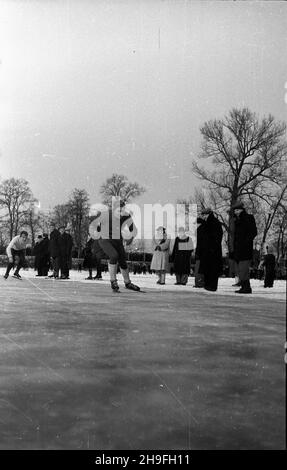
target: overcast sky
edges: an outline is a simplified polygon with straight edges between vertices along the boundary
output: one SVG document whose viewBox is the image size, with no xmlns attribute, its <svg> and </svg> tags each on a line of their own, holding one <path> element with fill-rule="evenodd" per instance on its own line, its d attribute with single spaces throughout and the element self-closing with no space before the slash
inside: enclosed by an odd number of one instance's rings
<svg viewBox="0 0 287 470">
<path fill-rule="evenodd" d="M 232 107 L 247 106 L 261 115 L 271 113 L 279 120 L 286 120 L 287 105 L 285 101 L 287 74 L 287 2 L 204 2 L 175 0 L 17 1 L 0 1 L 0 175 L 2 179 L 13 176 L 26 178 L 44 209 L 66 201 L 72 188 L 87 188 L 93 203 L 99 200 L 99 186 L 113 173 L 121 173 L 145 186 L 148 190 L 140 202 L 175 202 L 177 198 L 191 195 L 196 180 L 191 173 L 191 160 L 199 152 L 200 138 L 199 126 L 206 120 L 223 117 Z"/>
</svg>

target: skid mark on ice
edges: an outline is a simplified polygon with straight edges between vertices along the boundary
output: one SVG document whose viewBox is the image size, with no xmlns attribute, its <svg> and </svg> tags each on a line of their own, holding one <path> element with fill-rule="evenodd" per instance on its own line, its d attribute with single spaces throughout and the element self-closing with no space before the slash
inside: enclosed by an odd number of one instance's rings
<svg viewBox="0 0 287 470">
<path fill-rule="evenodd" d="M 8 400 L 0 399 L 0 408 L 2 407 L 3 409 L 2 403 L 4 406 L 4 408 L 11 408 L 18 412 L 18 413 L 26 418 L 30 423 L 35 424 L 35 423 L 31 417 L 27 415 L 19 408 L 13 404 Z"/>
<path fill-rule="evenodd" d="M 27 277 L 27 281 L 31 282 L 29 283 L 31 284 L 41 292 L 48 296 L 49 298 L 50 299 L 54 301 L 55 299 L 49 294 L 45 291 L 35 284 L 28 278 Z"/>
<path fill-rule="evenodd" d="M 24 356 L 25 356 L 33 362 L 41 365 L 48 370 L 54 375 L 62 382 L 66 385 L 70 383 L 61 375 L 43 361 L 39 360 L 40 359 L 35 359 L 35 357 L 27 353 L 23 347 L 7 335 L 3 333 L 0 334 L 0 335 L 8 341 L 13 344 L 19 349 L 21 350 Z"/>
<path fill-rule="evenodd" d="M 172 397 L 180 406 L 183 411 L 188 418 L 188 448 L 191 448 L 191 428 L 190 430 L 191 424 L 191 420 L 193 420 L 196 424 L 200 424 L 199 423 L 196 419 L 190 412 L 184 404 L 173 391 L 159 374 L 153 370 L 149 368 L 147 368 L 154 376 L 160 380 L 161 384 L 163 384 L 165 388 Z"/>
</svg>

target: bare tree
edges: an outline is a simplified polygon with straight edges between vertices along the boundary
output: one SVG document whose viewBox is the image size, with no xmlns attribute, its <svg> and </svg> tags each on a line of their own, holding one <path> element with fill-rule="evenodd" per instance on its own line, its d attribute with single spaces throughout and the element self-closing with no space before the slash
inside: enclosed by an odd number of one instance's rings
<svg viewBox="0 0 287 470">
<path fill-rule="evenodd" d="M 10 239 L 18 233 L 21 224 L 25 218 L 25 212 L 33 200 L 33 195 L 28 182 L 24 179 L 18 179 L 12 178 L 3 181 L 0 186 L 0 207 L 4 211 L 3 220 L 5 220 Z"/>
<path fill-rule="evenodd" d="M 107 179 L 105 183 L 101 186 L 100 191 L 101 196 L 102 194 L 102 202 L 107 205 L 110 205 L 112 197 L 120 197 L 125 203 L 129 203 L 133 199 L 139 196 L 145 192 L 145 188 L 141 186 L 135 182 L 129 182 L 126 176 L 123 175 L 113 174 L 112 177 Z"/>
<path fill-rule="evenodd" d="M 287 206 L 286 201 L 281 202 L 276 213 L 274 218 L 273 227 L 275 247 L 277 254 L 277 261 L 284 258 L 286 263 L 287 249 Z"/>
<path fill-rule="evenodd" d="M 88 235 L 89 217 L 89 197 L 87 191 L 83 189 L 74 189 L 68 203 L 69 209 L 70 219 L 72 230 L 73 235 L 78 251 L 78 256 L 79 258 L 86 240 Z"/>
<path fill-rule="evenodd" d="M 32 246 L 33 248 L 35 244 L 35 236 L 37 231 L 41 228 L 40 224 L 40 220 L 39 213 L 37 209 L 37 205 L 36 205 L 38 201 L 35 199 L 30 202 L 29 206 L 25 211 L 23 215 L 23 224 L 28 227 L 31 234 L 31 238 Z"/>
<path fill-rule="evenodd" d="M 203 167 L 193 161 L 193 171 L 199 178 L 207 183 L 215 199 L 225 206 L 225 213 L 228 214 L 227 220 L 228 232 L 231 233 L 231 223 L 230 210 L 235 201 L 239 198 L 257 198 L 268 202 L 270 194 L 270 186 L 274 192 L 278 188 L 278 184 L 284 177 L 284 165 L 286 164 L 287 146 L 285 138 L 286 134 L 286 123 L 277 123 L 271 115 L 261 120 L 248 109 L 244 108 L 240 110 L 234 109 L 222 120 L 209 121 L 202 126 L 201 131 L 203 138 L 201 158 L 208 160 L 212 159 L 213 168 Z"/>
<path fill-rule="evenodd" d="M 60 204 L 55 206 L 50 215 L 50 223 L 54 224 L 58 227 L 62 226 L 66 226 L 69 222 L 71 217 L 70 212 L 70 207 L 68 203 L 64 203 L 66 204 Z"/>
</svg>

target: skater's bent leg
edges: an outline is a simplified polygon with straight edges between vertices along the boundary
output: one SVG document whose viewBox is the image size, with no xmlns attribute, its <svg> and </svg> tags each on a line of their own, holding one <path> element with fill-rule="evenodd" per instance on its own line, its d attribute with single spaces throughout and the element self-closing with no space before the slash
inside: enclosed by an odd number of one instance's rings
<svg viewBox="0 0 287 470">
<path fill-rule="evenodd" d="M 17 255 L 19 254 L 15 255 L 15 263 L 16 269 L 14 273 L 15 275 L 19 274 L 19 272 L 21 268 L 24 264 L 24 259 L 22 255 L 21 254 Z"/>
<path fill-rule="evenodd" d="M 6 270 L 5 276 L 8 277 L 11 270 L 14 266 L 14 263 L 12 262 L 8 262 L 8 264 Z"/>
<path fill-rule="evenodd" d="M 121 273 L 123 277 L 125 284 L 129 283 L 130 282 L 130 278 L 128 269 L 126 268 L 127 269 L 120 268 Z"/>
<path fill-rule="evenodd" d="M 117 264 L 114 264 L 108 263 L 108 268 L 110 277 L 110 281 L 116 281 L 117 277 Z"/>
</svg>

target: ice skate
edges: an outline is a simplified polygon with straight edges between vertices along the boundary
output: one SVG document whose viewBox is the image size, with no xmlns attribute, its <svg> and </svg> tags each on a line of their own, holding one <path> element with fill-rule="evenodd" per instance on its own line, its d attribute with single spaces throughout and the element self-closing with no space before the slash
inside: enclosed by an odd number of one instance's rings
<svg viewBox="0 0 287 470">
<path fill-rule="evenodd" d="M 118 293 L 120 292 L 117 280 L 113 280 L 112 282 L 111 280 L 111 287 L 113 291 L 113 292 Z"/>
<path fill-rule="evenodd" d="M 125 283 L 126 290 L 127 289 L 135 291 L 140 291 L 140 287 L 134 284 L 130 281 L 131 282 Z"/>
</svg>

